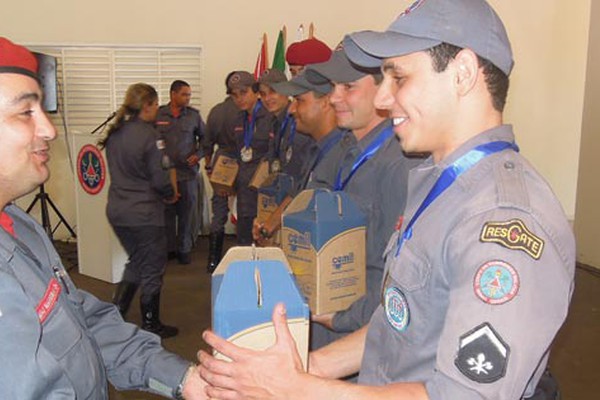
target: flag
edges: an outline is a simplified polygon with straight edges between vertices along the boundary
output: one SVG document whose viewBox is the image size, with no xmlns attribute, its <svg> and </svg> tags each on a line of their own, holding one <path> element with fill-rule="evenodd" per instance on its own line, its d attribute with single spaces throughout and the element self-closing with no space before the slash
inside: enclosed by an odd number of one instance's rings
<svg viewBox="0 0 600 400">
<path fill-rule="evenodd" d="M 277 41 L 272 65 L 272 69 L 277 69 L 285 73 L 285 50 L 286 46 L 285 41 L 285 33 L 286 27 L 285 29 L 285 25 L 282 30 L 280 30 Z"/>
<path fill-rule="evenodd" d="M 268 63 L 267 44 L 267 36 L 264 32 L 261 48 L 258 55 L 254 71 L 254 76 L 257 81 L 262 74 L 267 68 Z"/>
</svg>

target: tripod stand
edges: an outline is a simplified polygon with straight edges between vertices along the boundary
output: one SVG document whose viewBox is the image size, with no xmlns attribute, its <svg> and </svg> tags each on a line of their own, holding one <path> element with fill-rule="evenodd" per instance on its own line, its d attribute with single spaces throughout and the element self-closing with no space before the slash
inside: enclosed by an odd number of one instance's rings
<svg viewBox="0 0 600 400">
<path fill-rule="evenodd" d="M 42 225 L 51 240 L 53 239 L 53 234 L 55 230 L 51 226 L 49 215 L 48 204 L 51 207 L 55 214 L 59 217 L 60 221 L 57 227 L 62 223 L 67 229 L 74 238 L 78 237 L 75 232 L 60 212 L 52 201 L 47 193 L 45 191 L 43 183 L 39 189 L 39 191 L 35 198 L 29 206 L 26 211 L 28 213 L 30 212 L 38 201 L 40 201 L 41 211 Z"/>
</svg>

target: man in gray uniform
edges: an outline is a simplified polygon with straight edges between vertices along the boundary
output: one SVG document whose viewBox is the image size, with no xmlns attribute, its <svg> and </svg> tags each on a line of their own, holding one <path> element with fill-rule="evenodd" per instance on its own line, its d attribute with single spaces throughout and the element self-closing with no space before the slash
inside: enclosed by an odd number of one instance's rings
<svg viewBox="0 0 600 400">
<path fill-rule="evenodd" d="M 380 287 L 383 275 L 383 250 L 405 205 L 408 171 L 423 160 L 416 158 L 409 158 L 404 155 L 390 125 L 390 121 L 374 107 L 373 101 L 381 78 L 381 74 L 372 74 L 373 70 L 358 69 L 350 63 L 341 45 L 334 52 L 329 61 L 309 66 L 306 70 L 307 80 L 317 84 L 329 83 L 333 84 L 330 101 L 335 111 L 338 126 L 347 130 L 332 152 L 341 155 L 333 157 L 341 160 L 338 165 L 332 166 L 333 172 L 330 189 L 344 191 L 351 195 L 367 216 L 367 294 L 346 310 L 330 315 L 314 316 L 313 320 L 323 325 L 312 324 L 311 348 L 316 349 L 367 324 L 380 300 Z M 393 198 L 395 202 L 381 201 L 386 197 Z"/>
<path fill-rule="evenodd" d="M 228 88 L 236 105 L 240 110 L 237 117 L 235 129 L 237 149 L 236 153 L 240 166 L 236 181 L 237 207 L 237 241 L 239 245 L 251 245 L 253 241 L 252 234 L 253 221 L 257 214 L 257 192 L 255 188 L 249 186 L 261 162 L 267 158 L 274 136 L 272 126 L 272 116 L 262 103 L 257 94 L 258 89 L 256 82 L 251 74 L 245 71 L 238 71 L 229 78 Z"/>
<path fill-rule="evenodd" d="M 295 120 L 297 130 L 311 137 L 317 145 L 305 152 L 304 166 L 298 176 L 296 184 L 271 217 L 265 222 L 255 222 L 253 232 L 254 240 L 260 244 L 267 243 L 265 239 L 270 237 L 281 227 L 281 216 L 286 207 L 296 195 L 314 182 L 333 181 L 333 177 L 326 178 L 333 175 L 337 169 L 330 166 L 337 166 L 340 161 L 339 157 L 333 160 L 331 151 L 343 136 L 343 130 L 337 127 L 335 112 L 329 100 L 329 96 L 332 86 L 329 82 L 322 84 L 312 84 L 306 79 L 305 74 L 302 72 L 290 81 L 273 84 L 273 88 L 280 93 L 294 98 L 288 110 Z"/>
<path fill-rule="evenodd" d="M 177 79 L 171 84 L 170 93 L 170 102 L 160 107 L 156 123 L 158 129 L 164 137 L 167 153 L 174 164 L 176 171 L 179 200 L 175 204 L 167 206 L 165 214 L 168 245 L 168 251 L 172 257 L 176 252 L 180 264 L 189 264 L 191 260 L 190 253 L 196 238 L 197 232 L 195 221 L 198 217 L 198 200 L 202 194 L 199 190 L 199 162 L 202 155 L 201 141 L 205 130 L 205 124 L 198 110 L 189 106 L 192 92 L 188 83 Z"/>
<path fill-rule="evenodd" d="M 224 101 L 214 106 L 208 114 L 206 126 L 206 133 L 203 140 L 203 146 L 206 172 L 209 178 L 212 172 L 213 163 L 220 154 L 236 160 L 236 149 L 235 128 L 239 109 L 231 97 L 227 87 L 227 96 Z M 209 239 L 209 251 L 207 263 L 207 272 L 212 273 L 220 261 L 222 256 L 225 227 L 229 213 L 228 194 L 214 191 L 211 199 L 212 211 Z M 236 72 L 234 71 L 227 75 L 225 82 L 226 87 L 230 77 Z M 219 147 L 214 158 L 213 155 L 215 143 Z"/>
<path fill-rule="evenodd" d="M 4 367 L 0 369 L 0 399 L 34 399 L 59 398 L 108 400 L 107 379 L 118 389 L 138 389 L 152 392 L 171 398 L 204 399 L 203 386 L 193 365 L 162 348 L 159 337 L 123 321 L 116 307 L 76 288 L 64 268 L 44 229 L 29 216 L 11 202 L 32 191 L 48 179 L 49 142 L 56 138 L 56 132 L 41 107 L 42 94 L 37 79 L 37 63 L 35 57 L 26 49 L 0 37 L 0 340 L 3 344 L 0 354 Z"/>
<path fill-rule="evenodd" d="M 502 116 L 513 62 L 510 44 L 503 23 L 485 0 L 430 0 L 416 2 L 383 32 L 364 31 L 352 34 L 343 43 L 352 62 L 367 66 L 382 64 L 384 79 L 376 98 L 376 105 L 389 113 L 404 150 L 411 152 L 431 152 L 431 158 L 410 173 L 408 202 L 402 227 L 389 241 L 381 302 L 368 327 L 310 355 L 310 374 L 302 372 L 285 321 L 285 309 L 279 304 L 273 314 L 277 343 L 264 354 L 240 349 L 208 332 L 203 335 L 211 347 L 236 361 L 227 365 L 202 352 L 200 373 L 218 388 L 208 388 L 209 396 L 220 399 L 268 392 L 273 398 L 416 399 L 516 399 L 544 398 L 535 389 L 547 363 L 550 344 L 566 317 L 572 292 L 575 261 L 575 244 L 572 231 L 559 203 L 546 182 L 518 152 L 510 125 L 503 125 Z M 358 370 L 360 364 L 359 386 L 330 379 Z M 257 367 L 266 378 L 259 383 L 252 376 Z"/>
</svg>

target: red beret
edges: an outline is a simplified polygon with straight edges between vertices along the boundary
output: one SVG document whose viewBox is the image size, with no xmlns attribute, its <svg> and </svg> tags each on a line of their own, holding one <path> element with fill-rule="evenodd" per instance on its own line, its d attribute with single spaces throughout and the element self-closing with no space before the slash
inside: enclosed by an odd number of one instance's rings
<svg viewBox="0 0 600 400">
<path fill-rule="evenodd" d="M 0 73 L 12 73 L 23 74 L 37 79 L 38 62 L 36 58 L 29 50 L 22 46 L 18 45 L 3 37 L 0 37 Z"/>
<path fill-rule="evenodd" d="M 326 44 L 315 38 L 312 38 L 291 44 L 286 51 L 286 60 L 289 65 L 304 65 L 324 62 L 328 61 L 331 56 L 332 51 Z"/>
</svg>

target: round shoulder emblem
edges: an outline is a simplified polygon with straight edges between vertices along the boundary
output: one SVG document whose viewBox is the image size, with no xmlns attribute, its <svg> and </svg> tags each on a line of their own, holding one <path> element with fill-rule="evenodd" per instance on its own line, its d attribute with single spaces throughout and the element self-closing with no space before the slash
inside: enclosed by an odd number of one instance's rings
<svg viewBox="0 0 600 400">
<path fill-rule="evenodd" d="M 401 332 L 405 330 L 410 321 L 409 309 L 407 301 L 403 293 L 397 287 L 388 287 L 385 291 L 384 307 L 387 320 L 395 330 Z"/>
<path fill-rule="evenodd" d="M 520 283 L 518 274 L 514 267 L 503 261 L 496 260 L 488 262 L 479 267 L 474 278 L 474 289 L 477 297 L 486 303 L 494 305 L 498 305 L 503 304 L 513 299 L 516 295 L 520 287 Z"/>
</svg>

